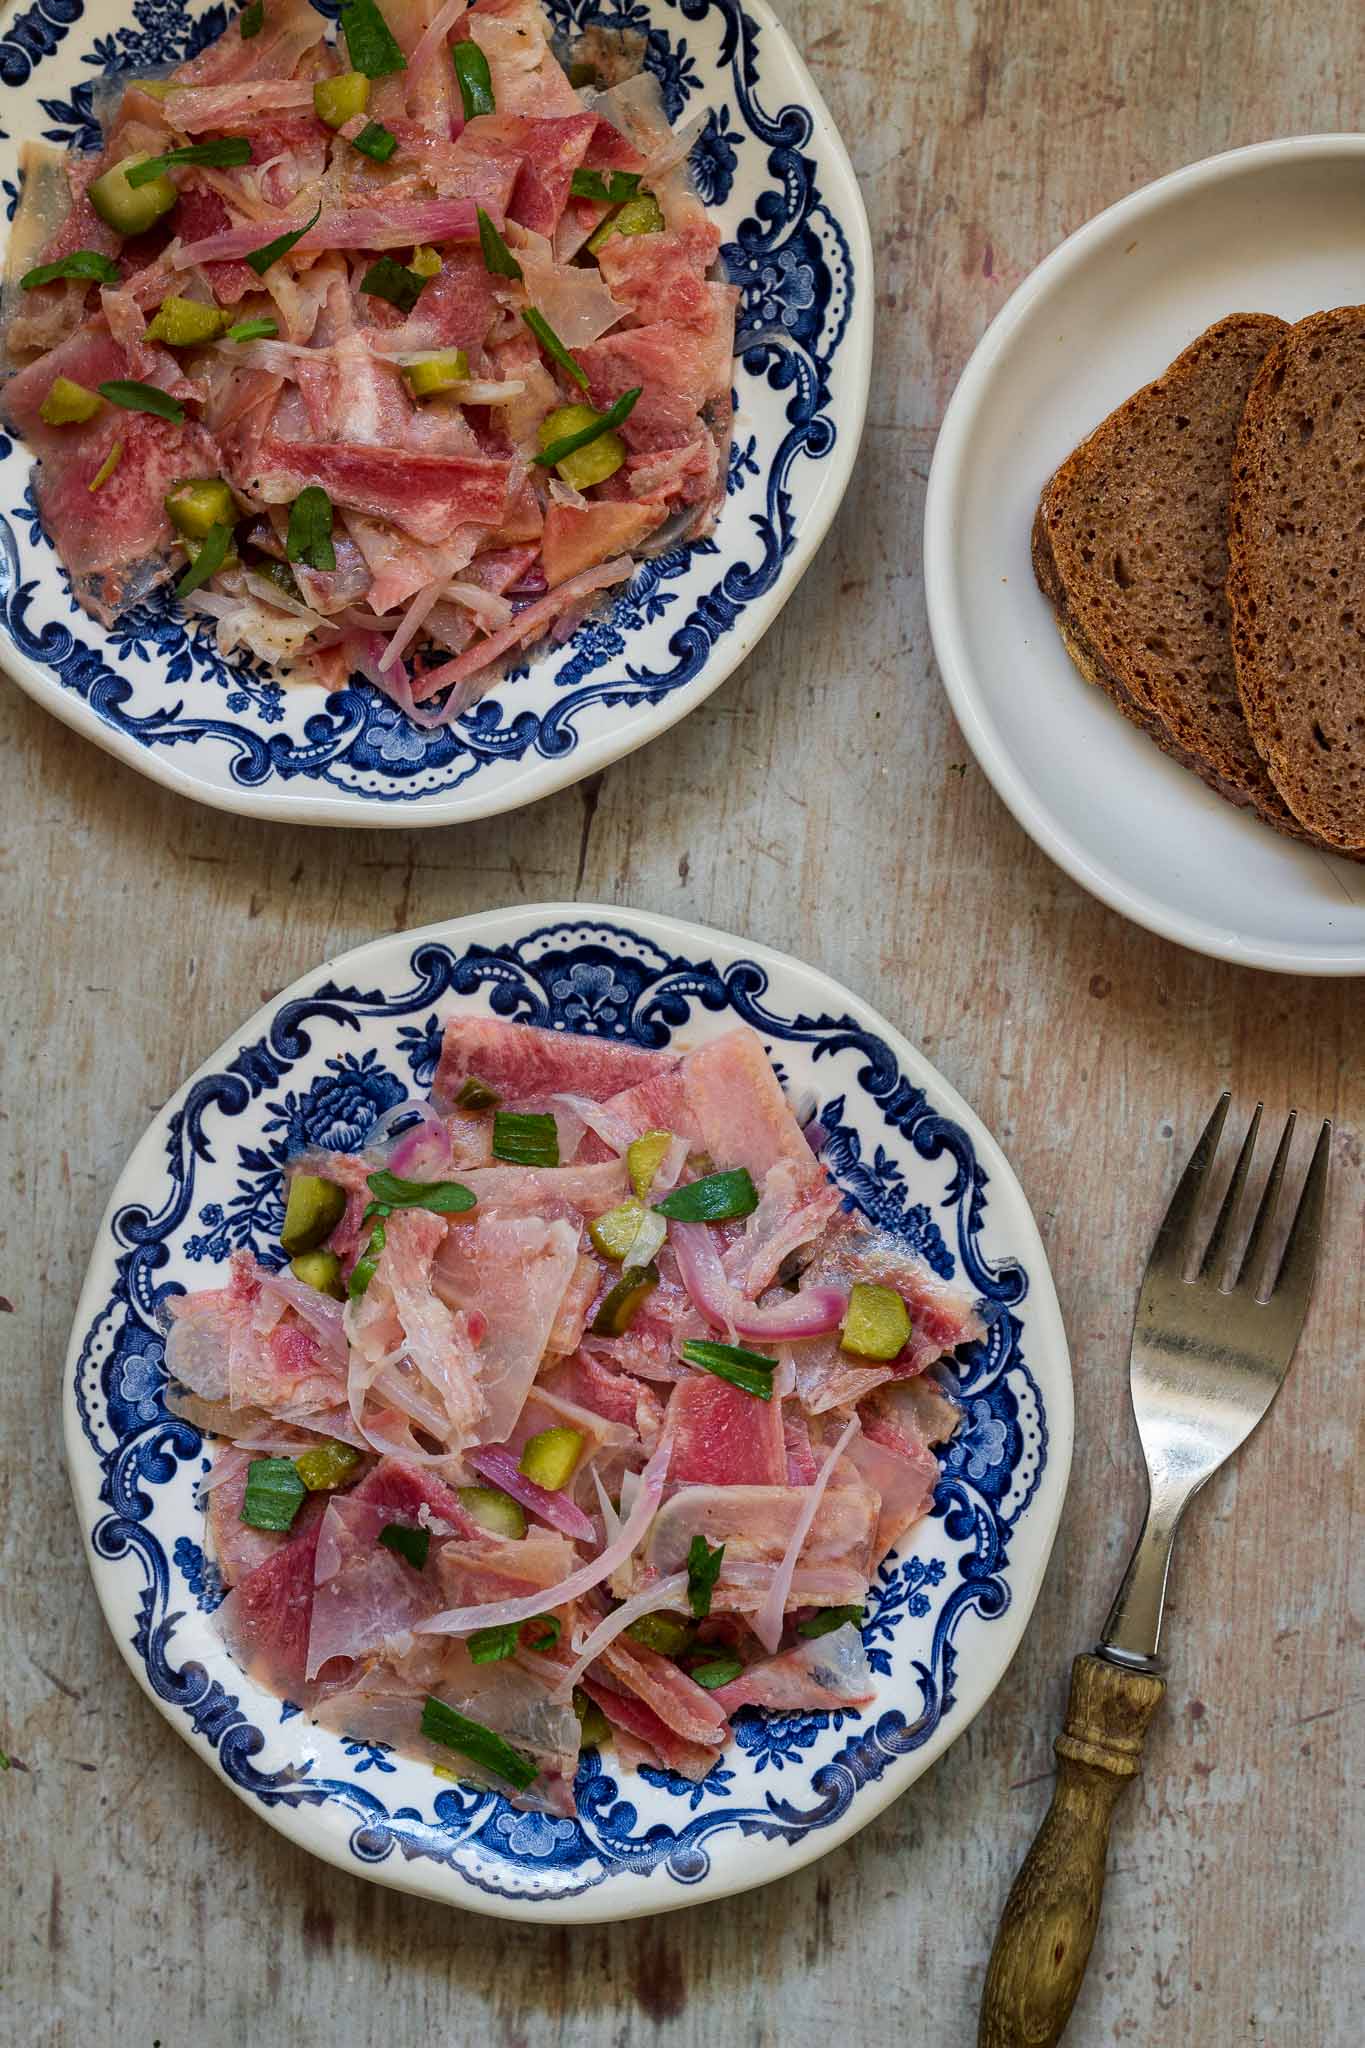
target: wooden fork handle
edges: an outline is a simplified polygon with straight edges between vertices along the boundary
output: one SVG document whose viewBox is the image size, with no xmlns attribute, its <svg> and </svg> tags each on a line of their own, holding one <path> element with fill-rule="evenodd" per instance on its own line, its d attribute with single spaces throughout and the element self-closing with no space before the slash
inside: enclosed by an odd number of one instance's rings
<svg viewBox="0 0 1365 2048">
<path fill-rule="evenodd" d="M 1058 1770 L 1052 1804 L 1010 1890 L 988 1967 L 979 2024 L 978 2048 L 1053 2048 L 1063 2034 L 1084 1976 L 1099 1917 L 1111 1818 L 1119 1796 L 1139 1769 L 1146 1730 L 1165 1692 L 1165 1681 L 1084 1653 L 1074 1660 L 1065 1729 L 1055 1742 Z"/>
</svg>

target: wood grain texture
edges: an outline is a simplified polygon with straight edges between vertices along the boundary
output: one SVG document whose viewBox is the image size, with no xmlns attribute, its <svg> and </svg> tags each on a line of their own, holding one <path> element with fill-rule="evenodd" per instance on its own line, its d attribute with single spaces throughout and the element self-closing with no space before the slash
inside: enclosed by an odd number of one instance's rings
<svg viewBox="0 0 1365 2048">
<path fill-rule="evenodd" d="M 426 834 L 302 833 L 223 818 L 155 790 L 4 688 L 0 761 L 0 1137 L 9 1197 L 0 1213 L 5 1385 L 0 1543 L 0 1743 L 17 1764 L 1 1777 L 0 2037 L 34 2048 L 331 2047 L 425 2043 L 494 2048 L 969 2048 L 1000 1908 L 1045 1806 L 1070 1657 L 1093 1639 L 1128 1556 L 1144 1494 L 1124 1390 L 1124 1358 L 1139 1274 L 1176 1173 L 1220 1089 L 1338 1119 L 1332 1248 L 1293 1371 L 1271 1418 L 1186 1518 L 1169 1611 L 1170 1693 L 1114 1832 L 1102 1927 L 1067 2048 L 1357 2048 L 1362 1906 L 1361 1389 L 1365 1379 L 1365 1053 L 1361 985 L 1263 976 L 1179 951 L 1095 904 L 1024 839 L 969 759 L 932 669 L 919 570 L 922 500 L 935 427 L 969 351 L 1012 287 L 1070 228 L 1154 175 L 1233 143 L 1358 123 L 1365 15 L 1328 3 L 925 0 L 778 0 L 848 140 L 867 195 L 878 254 L 878 356 L 863 462 L 838 522 L 798 592 L 745 668 L 685 724 L 604 776 L 514 817 Z M 575 893 L 704 919 L 790 950 L 838 976 L 901 1025 L 972 1102 L 1009 1150 L 1046 1238 L 1076 1359 L 1078 1448 L 1072 1494 L 1032 1629 L 988 1709 L 914 1789 L 841 1851 L 769 1890 L 653 1922 L 574 1932 L 492 1926 L 326 1870 L 270 1833 L 201 1767 L 135 1688 L 100 1620 L 70 1506 L 58 1443 L 57 1378 L 88 1249 L 117 1172 L 153 1110 L 259 1001 L 330 953 L 383 932 L 477 908 Z"/>
</svg>

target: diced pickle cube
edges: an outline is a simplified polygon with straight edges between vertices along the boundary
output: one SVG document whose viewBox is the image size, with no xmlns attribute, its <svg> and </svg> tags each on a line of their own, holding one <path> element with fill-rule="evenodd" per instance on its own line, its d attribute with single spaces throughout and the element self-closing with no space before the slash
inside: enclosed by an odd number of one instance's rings
<svg viewBox="0 0 1365 2048">
<path fill-rule="evenodd" d="M 345 123 L 366 111 L 369 99 L 369 79 L 362 72 L 352 71 L 318 81 L 313 87 L 313 104 L 316 117 L 332 130 L 340 129 Z"/>
<path fill-rule="evenodd" d="M 526 1516 L 521 1504 L 496 1488 L 484 1486 L 464 1486 L 456 1490 L 462 1507 L 481 1527 L 493 1534 L 518 1539 L 526 1535 Z"/>
<path fill-rule="evenodd" d="M 146 338 L 173 347 L 195 346 L 215 339 L 225 330 L 229 316 L 216 307 L 201 301 L 170 295 L 163 301 L 146 329 Z"/>
<path fill-rule="evenodd" d="M 534 1483 L 551 1492 L 562 1490 L 572 1477 L 582 1450 L 584 1439 L 580 1433 L 568 1427 L 558 1426 L 546 1429 L 531 1437 L 522 1449 L 518 1466 L 519 1471 Z"/>
<path fill-rule="evenodd" d="M 887 1362 L 897 1357 L 910 1337 L 911 1321 L 905 1301 L 896 1291 L 883 1285 L 860 1282 L 853 1285 L 840 1335 L 840 1348 L 844 1351 L 875 1362 Z"/>
<path fill-rule="evenodd" d="M 346 1206 L 346 1194 L 343 1188 L 319 1176 L 302 1174 L 294 1176 L 290 1184 L 281 1244 L 291 1258 L 320 1246 L 340 1221 Z"/>
<path fill-rule="evenodd" d="M 337 1300 L 346 1299 L 346 1290 L 341 1275 L 340 1260 L 334 1252 L 326 1249 L 314 1249 L 300 1254 L 291 1260 L 290 1269 L 294 1276 L 304 1284 Z"/>
<path fill-rule="evenodd" d="M 74 381 L 59 375 L 53 381 L 40 407 L 40 416 L 45 423 L 54 426 L 83 423 L 94 417 L 101 409 L 103 401 L 99 395 Z"/>
<path fill-rule="evenodd" d="M 324 1491 L 334 1489 L 353 1472 L 360 1460 L 360 1453 L 353 1447 L 333 1439 L 326 1439 L 294 1460 L 296 1470 L 308 1491 Z"/>
<path fill-rule="evenodd" d="M 232 527 L 237 517 L 235 502 L 228 484 L 221 478 L 187 479 L 174 486 L 165 499 L 166 513 L 178 532 L 188 539 L 203 541 L 216 523 Z"/>
<path fill-rule="evenodd" d="M 604 1299 L 591 1325 L 592 1334 L 600 1336 L 618 1336 L 624 1334 L 636 1314 L 659 1282 L 659 1273 L 656 1265 L 630 1269 Z"/>
<path fill-rule="evenodd" d="M 626 202 L 599 224 L 586 244 L 587 250 L 595 256 L 609 238 L 616 234 L 635 236 L 662 231 L 666 224 L 657 200 L 651 194 L 641 194 Z"/>
<path fill-rule="evenodd" d="M 420 399 L 447 391 L 467 381 L 469 374 L 468 355 L 462 350 L 452 350 L 430 359 L 404 366 L 404 375 L 414 396 Z"/>
<path fill-rule="evenodd" d="M 418 275 L 429 278 L 437 275 L 442 267 L 442 259 L 438 250 L 430 245 L 419 244 L 414 249 L 408 267 Z"/>
<path fill-rule="evenodd" d="M 622 1261 L 633 1245 L 646 1216 L 645 1208 L 640 1200 L 628 1200 L 593 1220 L 589 1226 L 589 1235 L 594 1246 L 603 1256 L 616 1261 Z"/>
<path fill-rule="evenodd" d="M 675 1657 L 688 1648 L 692 1641 L 694 1632 L 691 1626 L 679 1616 L 655 1611 L 641 1616 L 625 1630 L 625 1634 L 642 1646 L 668 1657 Z"/>
<path fill-rule="evenodd" d="M 648 1194 L 656 1175 L 673 1142 L 673 1133 L 662 1130 L 654 1130 L 644 1134 L 629 1145 L 626 1154 L 627 1169 L 636 1195 L 642 1202 Z"/>
<path fill-rule="evenodd" d="M 165 172 L 134 188 L 126 181 L 129 168 L 148 161 L 148 152 L 122 159 L 89 185 L 87 196 L 98 216 L 119 234 L 126 236 L 141 234 L 176 205 L 178 197 L 177 187 Z"/>
</svg>

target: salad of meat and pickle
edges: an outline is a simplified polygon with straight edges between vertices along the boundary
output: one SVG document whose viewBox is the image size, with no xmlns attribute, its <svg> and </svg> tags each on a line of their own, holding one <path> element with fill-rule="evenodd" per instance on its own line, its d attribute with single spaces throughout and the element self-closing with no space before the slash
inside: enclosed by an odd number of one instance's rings
<svg viewBox="0 0 1365 2048">
<path fill-rule="evenodd" d="M 334 687 L 361 674 L 425 726 L 453 720 L 535 641 L 566 638 L 596 601 L 631 577 L 636 558 L 706 534 L 724 497 L 737 292 L 714 279 L 720 239 L 686 173 L 691 131 L 671 132 L 654 77 L 597 37 L 570 81 L 535 0 L 343 0 L 338 33 L 306 0 L 251 0 L 216 40 L 166 77 L 131 79 L 109 112 L 99 153 L 73 157 L 29 144 L 7 273 L 4 338 L 12 371 L 0 410 L 36 456 L 35 502 L 80 604 L 105 624 L 170 579 L 186 610 L 210 618 L 223 653 L 244 650 L 282 675 Z"/>
<path fill-rule="evenodd" d="M 307 1151 L 286 1163 L 280 1251 L 235 1254 L 218 1288 L 170 1298 L 167 1345 L 171 1409 L 219 1439 L 202 1485 L 210 1549 L 229 1596 L 217 1613 L 228 1646 L 247 1673 L 347 1738 L 380 1743 L 539 1808 L 570 1815 L 580 1747 L 611 1742 L 618 1761 L 703 1778 L 723 1753 L 739 1710 L 826 1711 L 865 1706 L 875 1692 L 859 1624 L 875 1568 L 932 1505 L 941 1445 L 959 1425 L 949 1354 L 985 1333 L 977 1306 L 852 1209 L 820 1160 L 826 1133 L 792 1109 L 755 1031 L 740 1025 L 687 1051 L 662 1051 L 466 1014 L 447 1020 L 431 1096 L 387 1111 L 358 1153 Z"/>
</svg>

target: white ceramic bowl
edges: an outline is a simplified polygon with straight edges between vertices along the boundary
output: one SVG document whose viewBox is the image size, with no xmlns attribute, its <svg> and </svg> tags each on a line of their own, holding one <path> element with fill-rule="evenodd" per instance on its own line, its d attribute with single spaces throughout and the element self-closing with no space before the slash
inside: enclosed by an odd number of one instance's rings
<svg viewBox="0 0 1365 2048">
<path fill-rule="evenodd" d="M 1046 1259 L 1025 1199 L 997 1145 L 961 1099 L 890 1025 L 821 973 L 760 947 L 661 917 L 579 904 L 509 909 L 380 940 L 311 972 L 255 1015 L 158 1113 L 114 1189 L 77 1312 L 64 1380 L 65 1438 L 77 1507 L 105 1617 L 135 1676 L 180 1736 L 262 1817 L 302 1846 L 348 1871 L 477 1911 L 530 1921 L 608 1921 L 723 1896 L 789 1873 L 847 1838 L 910 1784 L 967 1725 L 1001 1678 L 1027 1624 L 1061 1513 L 1071 1456 L 1072 1392 L 1066 1342 Z M 794 1094 L 818 1102 L 831 1171 L 862 1208 L 996 1310 L 988 1340 L 962 1355 L 963 1428 L 947 1452 L 933 1510 L 877 1571 L 863 1632 L 879 1695 L 863 1712 L 740 1716 L 734 1742 L 699 1787 L 666 1771 L 621 1772 L 611 1750 L 584 1752 L 574 1822 L 515 1812 L 499 1795 L 441 1783 L 426 1766 L 323 1731 L 242 1675 L 210 1618 L 220 1594 L 192 1493 L 206 1462 L 200 1433 L 166 1414 L 158 1306 L 167 1292 L 210 1285 L 231 1248 L 270 1245 L 281 1227 L 278 1160 L 305 1143 L 354 1148 L 382 1109 L 431 1083 L 443 1019 L 458 1008 L 657 1046 L 681 1035 L 694 1044 L 742 1019 L 761 1031 Z"/>
<path fill-rule="evenodd" d="M 31 507 L 28 453 L 0 434 L 0 665 L 66 723 L 159 782 L 220 809 L 302 823 L 407 827 L 463 822 L 526 804 L 605 766 L 667 729 L 711 693 L 757 643 L 807 568 L 842 498 L 859 446 L 870 371 L 873 283 L 866 215 L 850 162 L 810 76 L 765 0 L 661 0 L 541 0 L 552 24 L 572 37 L 591 24 L 643 33 L 675 126 L 710 110 L 691 157 L 697 183 L 723 233 L 722 267 L 741 292 L 738 332 L 755 340 L 735 361 L 735 432 L 725 503 L 713 538 L 643 563 L 632 584 L 562 645 L 512 674 L 451 727 L 423 734 L 365 682 L 335 693 L 277 686 L 250 660 L 222 661 L 203 622 L 193 634 L 164 592 L 105 631 L 79 610 Z M 0 189 L 14 204 L 20 144 L 37 139 L 82 149 L 96 142 L 91 93 L 103 81 L 172 65 L 223 21 L 223 7 L 194 0 L 59 1 L 0 29 Z"/>
<path fill-rule="evenodd" d="M 1297 845 L 1224 802 L 1164 756 L 1073 668 L 1030 568 L 1030 528 L 1041 489 L 1056 466 L 1113 407 L 1155 376 L 1207 325 L 1233 311 L 1271 312 L 1290 320 L 1365 297 L 1365 136 L 1345 135 L 1290 139 L 1230 152 L 1165 177 L 1100 214 L 1055 250 L 1010 299 L 975 351 L 947 411 L 932 465 L 926 513 L 925 568 L 929 617 L 938 661 L 955 714 L 979 762 L 1024 829 L 1074 878 L 1124 915 L 1191 948 L 1245 965 L 1321 976 L 1365 973 L 1365 867 Z"/>
</svg>

